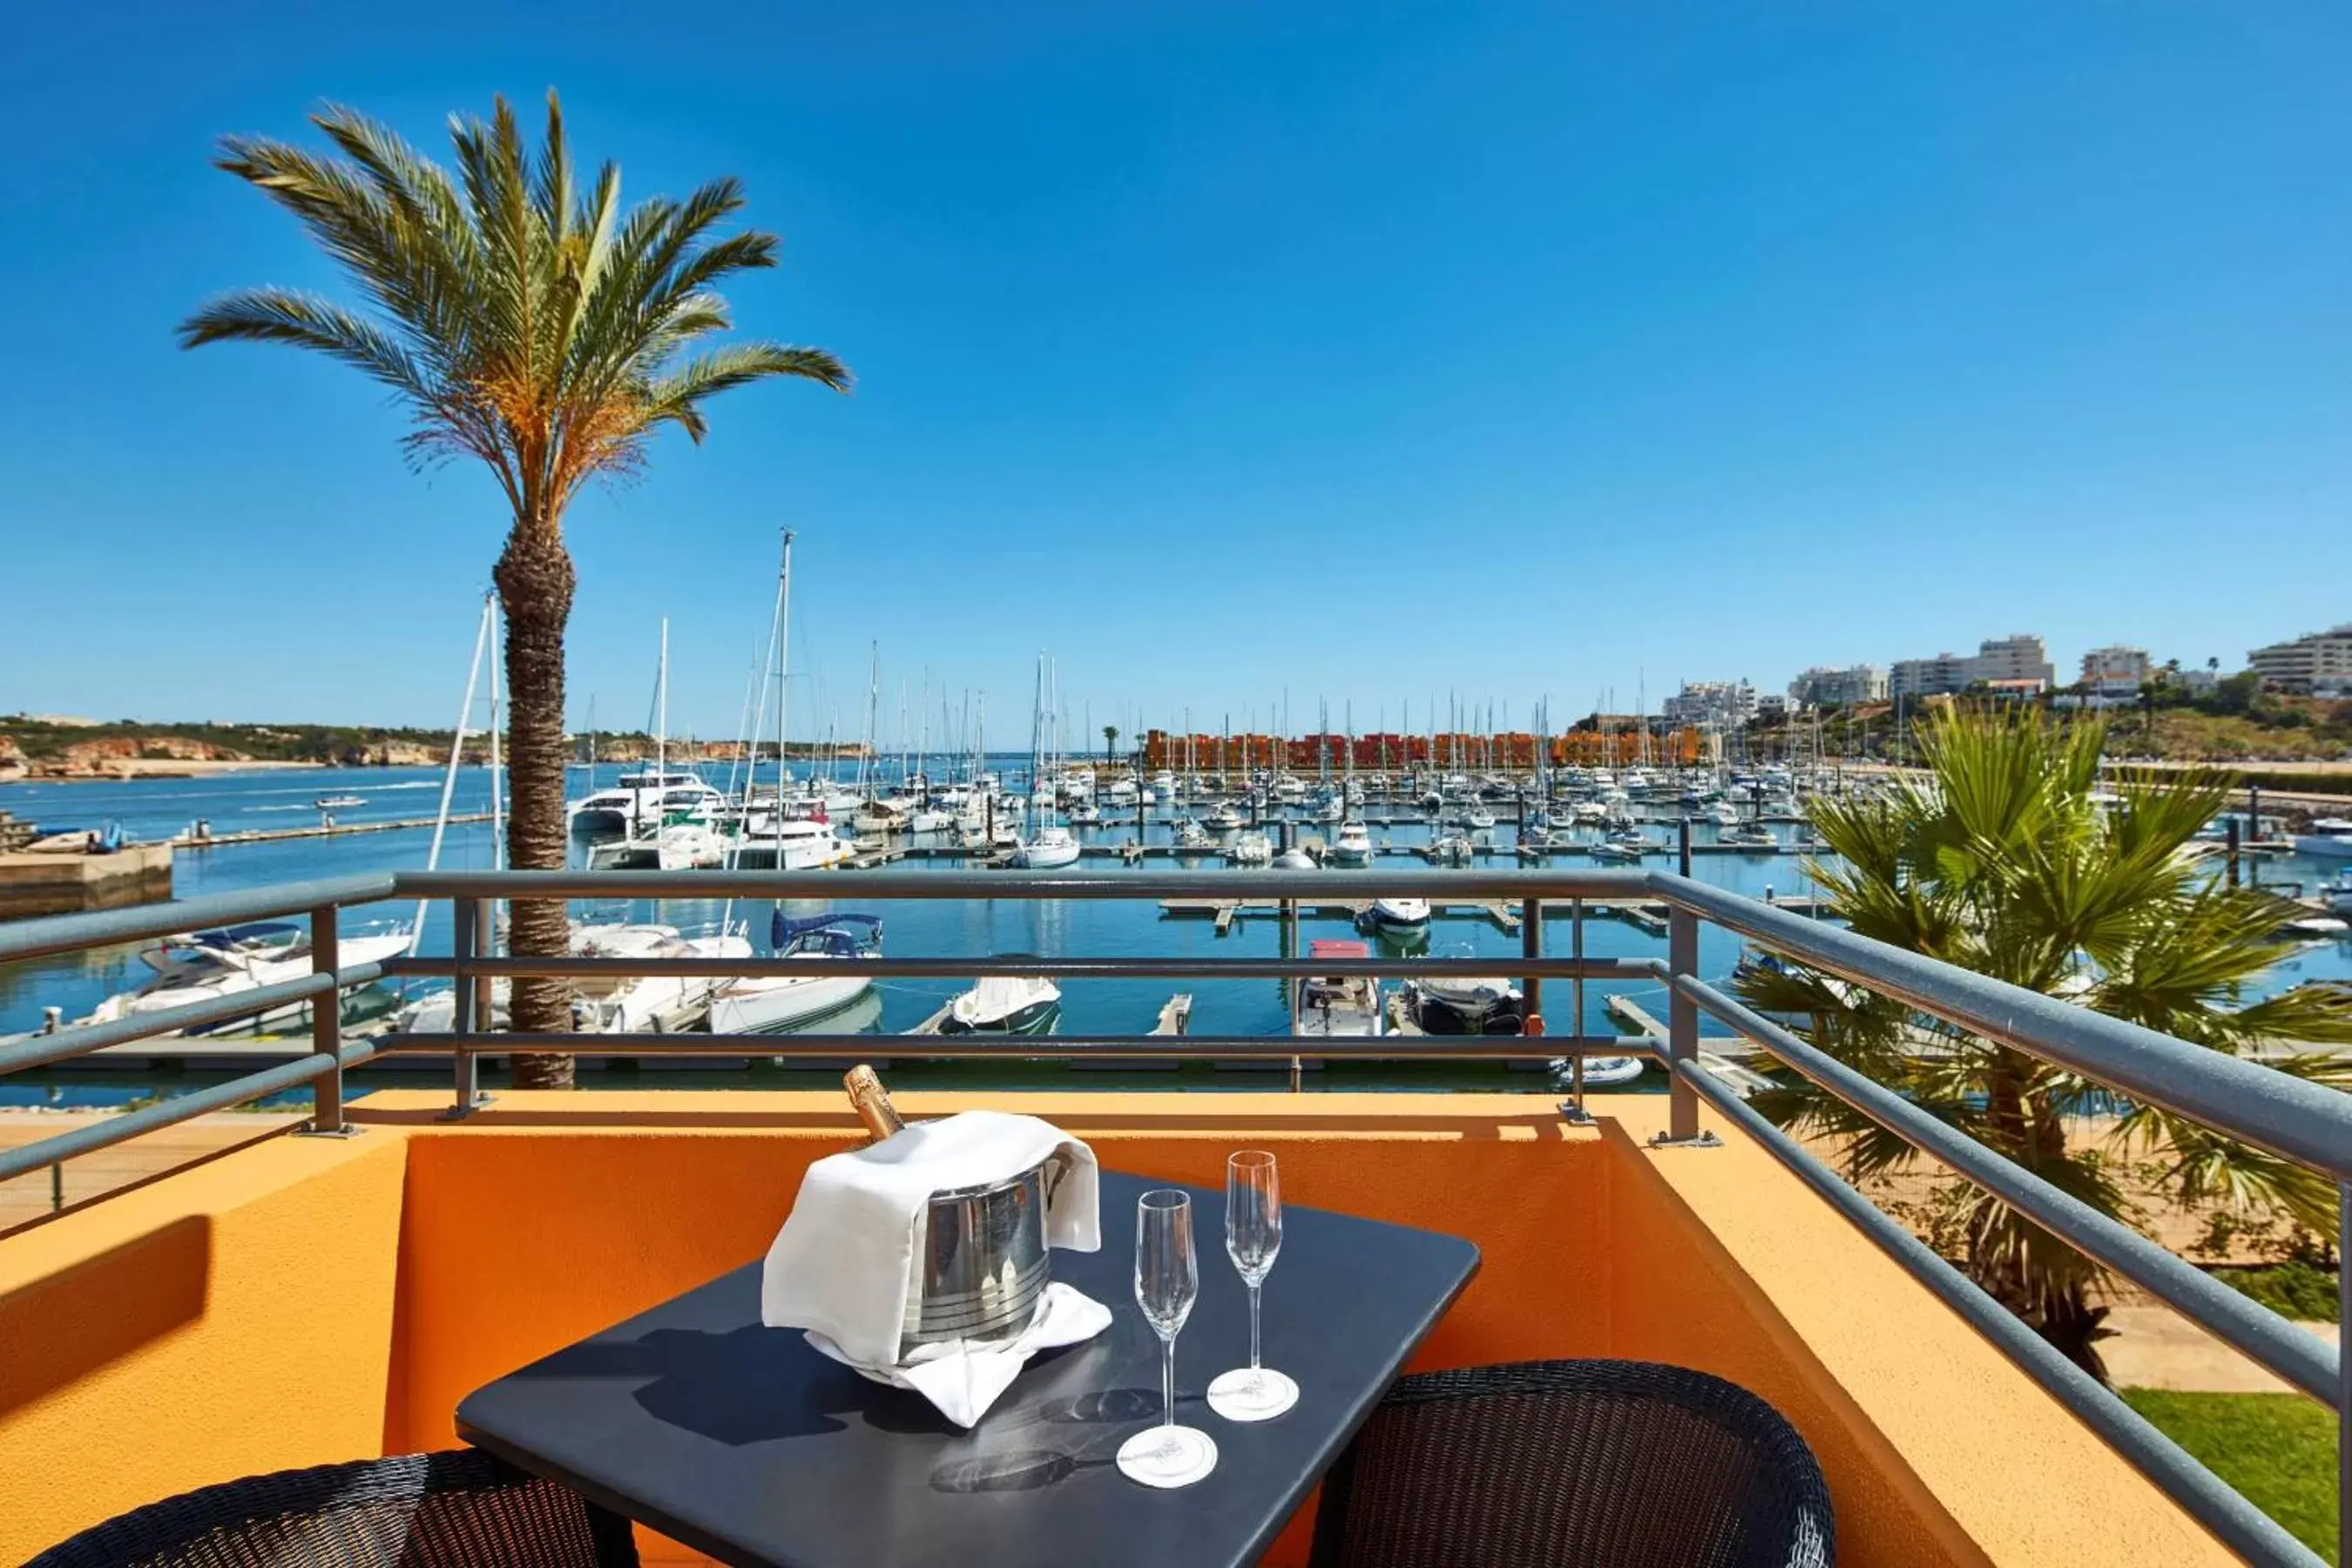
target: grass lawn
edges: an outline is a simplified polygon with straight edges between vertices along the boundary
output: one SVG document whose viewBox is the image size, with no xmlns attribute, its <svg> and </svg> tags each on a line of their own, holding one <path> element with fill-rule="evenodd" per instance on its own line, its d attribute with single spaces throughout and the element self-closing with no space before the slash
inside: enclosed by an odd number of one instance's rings
<svg viewBox="0 0 2352 1568">
<path fill-rule="evenodd" d="M 2335 1414 L 2297 1394 L 2195 1393 L 2131 1387 L 2118 1392 L 2137 1411 L 2333 1564 L 2336 1558 L 2336 1439 Z"/>
</svg>

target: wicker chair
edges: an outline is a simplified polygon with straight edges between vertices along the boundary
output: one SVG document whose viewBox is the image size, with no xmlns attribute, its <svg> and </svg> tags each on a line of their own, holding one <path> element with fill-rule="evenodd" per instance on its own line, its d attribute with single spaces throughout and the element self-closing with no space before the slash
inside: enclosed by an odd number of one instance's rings
<svg viewBox="0 0 2352 1568">
<path fill-rule="evenodd" d="M 1801 1437 L 1771 1406 L 1741 1387 L 1688 1369 L 1637 1362 L 1566 1361 L 1488 1366 L 1404 1377 L 1395 1384 L 1325 1481 L 1314 1540 L 1313 1568 L 1829 1568 L 1834 1558 L 1833 1519 L 1822 1472 Z"/>
<path fill-rule="evenodd" d="M 638 1561 L 629 1523 L 559 1484 L 534 1478 L 481 1451 L 471 1449 L 394 1457 L 245 1478 L 146 1505 L 85 1531 L 36 1557 L 27 1568 L 635 1568 Z"/>
</svg>

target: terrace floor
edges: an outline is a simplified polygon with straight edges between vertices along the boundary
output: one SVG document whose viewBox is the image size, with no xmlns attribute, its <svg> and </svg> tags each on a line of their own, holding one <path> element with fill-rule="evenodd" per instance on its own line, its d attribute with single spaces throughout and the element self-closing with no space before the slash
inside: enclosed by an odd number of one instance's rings
<svg viewBox="0 0 2352 1568">
<path fill-rule="evenodd" d="M 128 1506 L 231 1476 L 339 1458 L 452 1445 L 454 1404 L 488 1379 L 761 1254 L 782 1220 L 807 1162 L 855 1141 L 856 1124 L 836 1095 L 721 1092 L 507 1094 L 463 1123 L 441 1121 L 442 1096 L 387 1089 L 354 1106 L 355 1138 L 273 1138 L 0 1240 L 0 1552 L 10 1562 Z M 1548 1095 L 1055 1093 L 984 1097 L 1049 1118 L 1094 1143 L 1105 1165 L 1173 1181 L 1213 1182 L 1232 1148 L 1265 1145 L 1281 1153 L 1288 1200 L 1456 1233 L 1482 1247 L 1483 1270 L 1421 1351 L 1417 1369 L 1549 1356 L 1616 1355 L 1694 1365 L 1746 1384 L 1790 1415 L 1821 1458 L 1837 1508 L 1842 1562 L 1854 1563 L 2174 1564 L 2235 1560 L 2170 1501 L 1753 1142 L 1727 1128 L 1722 1149 L 1649 1149 L 1668 1109 L 1664 1097 L 1593 1097 L 1597 1128 L 1564 1125 Z M 905 1093 L 909 1116 L 944 1115 L 981 1097 Z M 1303 1519 L 1267 1561 L 1303 1561 Z M 695 1561 L 649 1542 L 655 1561 Z"/>
</svg>

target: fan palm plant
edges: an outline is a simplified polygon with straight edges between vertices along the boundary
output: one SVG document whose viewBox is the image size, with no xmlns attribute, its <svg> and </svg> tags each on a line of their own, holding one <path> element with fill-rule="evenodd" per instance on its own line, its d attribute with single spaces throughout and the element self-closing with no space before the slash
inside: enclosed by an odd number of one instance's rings
<svg viewBox="0 0 2352 1568">
<path fill-rule="evenodd" d="M 774 266 L 779 240 L 761 232 L 718 233 L 744 203 L 735 179 L 714 180 L 681 200 L 655 198 L 624 209 L 617 166 L 607 162 L 588 186 L 578 184 L 556 95 L 549 93 L 543 143 L 527 150 L 513 110 L 501 98 L 489 121 L 453 116 L 454 177 L 381 124 L 344 107 L 327 106 L 311 119 L 336 151 L 331 155 L 258 137 L 225 138 L 216 163 L 290 212 L 359 290 L 358 310 L 282 287 L 243 289 L 212 300 L 179 327 L 183 347 L 228 341 L 285 343 L 329 355 L 390 388 L 414 421 L 404 446 L 417 467 L 469 455 L 492 470 L 512 515 L 492 576 L 505 614 L 511 797 L 509 864 L 518 868 L 561 869 L 565 864 L 564 639 L 576 579 L 562 527 L 567 506 L 592 482 L 637 471 L 665 425 L 701 443 L 709 397 L 768 377 L 797 377 L 845 392 L 850 373 L 826 351 L 763 342 L 712 342 L 732 321 L 716 286 L 736 273 Z M 547 900 L 515 902 L 509 942 L 518 955 L 561 957 L 569 948 L 565 904 Z M 509 1012 L 518 1031 L 569 1029 L 570 995 L 560 979 L 516 981 Z M 572 1081 L 569 1058 L 518 1058 L 518 1083 L 562 1086 Z"/>
<path fill-rule="evenodd" d="M 2183 851 L 2228 798 L 2226 777 L 2204 772 L 2130 780 L 2102 799 L 2099 724 L 2084 723 L 2062 735 L 2032 710 L 2011 716 L 1966 710 L 1929 720 L 1918 731 L 1930 779 L 1865 797 L 1815 797 L 1808 814 L 1827 854 L 1811 866 L 1834 912 L 1860 934 L 2223 1051 L 2352 1041 L 2352 993 L 2307 984 L 2247 1002 L 2248 991 L 2288 950 L 2274 935 L 2294 907 L 2267 892 L 2218 878 Z M 2262 1211 L 2333 1237 L 2337 1218 L 2333 1184 L 2302 1167 L 2231 1141 L 2155 1105 L 2126 1104 L 2111 1121 L 2084 1118 L 2098 1087 L 2068 1071 L 1800 967 L 1744 965 L 1737 987 L 1752 1007 L 1811 1019 L 1799 1034 L 2055 1186 L 2110 1215 L 2132 1215 L 2118 1163 L 2151 1164 L 2163 1196 L 2184 1206 Z M 1959 1246 L 1969 1272 L 2076 1363 L 2101 1376 L 2101 1271 L 2079 1253 L 1976 1187 L 1952 1187 Z M 1811 1084 L 1787 1074 L 1753 1103 L 1780 1124 L 1825 1140 L 1855 1181 L 1904 1169 L 1918 1157 L 1912 1146 Z M 2348 1068 L 2336 1056 L 2314 1050 L 2276 1057 L 2277 1069 L 2345 1087 Z"/>
</svg>

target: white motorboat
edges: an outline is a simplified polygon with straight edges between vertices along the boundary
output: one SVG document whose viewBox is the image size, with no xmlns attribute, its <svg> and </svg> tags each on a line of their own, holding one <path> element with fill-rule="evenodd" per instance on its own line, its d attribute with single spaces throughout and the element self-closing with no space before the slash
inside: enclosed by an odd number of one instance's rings
<svg viewBox="0 0 2352 1568">
<path fill-rule="evenodd" d="M 1359 975 L 1328 977 L 1303 976 L 1293 982 L 1291 1031 L 1294 1037 L 1380 1037 L 1385 1030 L 1381 989 L 1377 978 Z M 1309 960 L 1365 960 L 1371 956 L 1369 945 L 1361 941 L 1316 940 L 1309 942 Z"/>
<path fill-rule="evenodd" d="M 1283 805 L 1293 805 L 1302 803 L 1307 794 L 1307 787 L 1303 779 L 1286 773 L 1274 782 L 1274 798 Z"/>
<path fill-rule="evenodd" d="M 1227 831 L 1245 826 L 1246 819 L 1237 806 L 1231 801 L 1223 801 L 1213 807 L 1205 819 L 1206 826 L 1213 830 Z"/>
<path fill-rule="evenodd" d="M 174 936 L 140 953 L 140 960 L 155 973 L 137 988 L 109 996 L 77 1025 L 106 1023 L 183 1006 L 234 998 L 239 994 L 310 974 L 311 951 L 308 924 L 288 921 L 259 921 Z M 337 956 L 343 967 L 379 963 L 408 952 L 415 936 L 404 923 L 395 929 L 376 928 L 339 934 Z M 233 1026 L 259 1026 L 305 1017 L 310 1002 L 303 999 L 224 1016 L 179 1033 L 207 1034 Z"/>
<path fill-rule="evenodd" d="M 328 811 L 358 807 L 367 804 L 365 796 L 345 794 L 326 795 L 318 798 L 314 803 L 316 808 L 322 811 Z"/>
<path fill-rule="evenodd" d="M 1717 801 L 1700 814 L 1702 820 L 1706 820 L 1724 826 L 1735 826 L 1740 822 L 1738 810 L 1728 802 Z"/>
<path fill-rule="evenodd" d="M 2314 820 L 2306 832 L 2295 835 L 2292 841 L 2296 854 L 2322 858 L 2352 858 L 2352 819 L 2338 817 L 2326 817 Z"/>
<path fill-rule="evenodd" d="M 1065 812 L 1067 822 L 1073 826 L 1091 826 L 1098 824 L 1102 819 L 1100 810 L 1086 799 L 1072 805 Z"/>
<path fill-rule="evenodd" d="M 1493 813 L 1483 805 L 1474 805 L 1463 814 L 1462 825 L 1472 831 L 1492 830 L 1496 825 L 1496 819 Z"/>
<path fill-rule="evenodd" d="M 1768 827 L 1757 823 L 1719 829 L 1717 839 L 1719 844 L 1747 849 L 1774 850 L 1780 847 L 1779 841 Z"/>
<path fill-rule="evenodd" d="M 1522 1034 L 1524 1027 L 1524 996 L 1520 989 L 1507 979 L 1482 977 L 1406 980 L 1402 988 L 1402 1005 L 1407 1017 L 1424 1034 L 1496 1036 Z"/>
<path fill-rule="evenodd" d="M 786 1032 L 843 1010 L 870 993 L 874 984 L 868 975 L 763 975 L 728 981 L 712 995 L 708 1023 L 713 1034 L 771 1034 Z M 779 957 L 795 959 L 853 959 L 880 951 L 881 921 L 867 914 L 841 914 L 793 920 L 778 910 L 773 917 L 772 944 Z"/>
<path fill-rule="evenodd" d="M 642 826 L 687 816 L 709 821 L 727 807 L 724 795 L 696 774 L 687 771 L 659 770 L 624 774 L 614 788 L 596 791 L 568 806 L 569 827 L 573 834 L 636 834 Z"/>
<path fill-rule="evenodd" d="M 1234 841 L 1229 851 L 1230 858 L 1237 865 L 1270 866 L 1275 857 L 1271 839 L 1263 832 L 1246 831 L 1239 835 Z"/>
<path fill-rule="evenodd" d="M 711 827 L 696 821 L 668 824 L 658 830 L 654 840 L 656 866 L 663 870 L 717 868 L 727 862 L 730 842 Z"/>
<path fill-rule="evenodd" d="M 2332 914 L 2301 916 L 2283 921 L 2278 934 L 2284 939 L 2305 942 L 2328 942 L 2340 941 L 2352 931 L 2352 921 Z"/>
<path fill-rule="evenodd" d="M 1315 816 L 1318 820 L 1328 823 L 1342 822 L 1346 814 L 1346 807 L 1343 800 L 1336 795 L 1318 805 L 1315 810 Z"/>
<path fill-rule="evenodd" d="M 730 846 L 733 864 L 738 868 L 797 870 L 824 868 L 852 858 L 853 847 L 838 837 L 831 822 L 822 816 L 784 815 L 780 818 L 772 806 L 748 815 L 741 836 Z"/>
<path fill-rule="evenodd" d="M 1181 819 L 1176 823 L 1173 832 L 1174 844 L 1180 849 L 1204 850 L 1212 847 L 1214 841 L 1212 835 L 1198 822 L 1188 817 Z"/>
<path fill-rule="evenodd" d="M 1271 863 L 1274 869 L 1312 870 L 1320 868 L 1314 857 L 1303 848 L 1294 846 L 1275 856 Z"/>
<path fill-rule="evenodd" d="M 1037 1036 L 1051 1033 L 1059 1016 L 1061 995 L 1057 985 L 1050 979 L 1040 977 L 986 976 L 951 1000 L 939 1025 L 944 1034 L 1001 1034 L 1013 1036 Z"/>
<path fill-rule="evenodd" d="M 705 1020 L 712 999 L 726 982 L 719 978 L 661 973 L 624 980 L 601 994 L 591 994 L 587 983 L 574 986 L 587 995 L 586 1028 L 609 1033 L 670 1031 L 689 1027 Z M 731 931 L 705 936 L 667 938 L 656 942 L 647 956 L 661 960 L 726 959 L 751 958 L 753 952 L 748 938 Z"/>
<path fill-rule="evenodd" d="M 1475 845 L 1465 836 L 1458 832 L 1444 835 L 1433 840 L 1426 852 L 1428 858 L 1434 862 L 1445 864 L 1467 864 L 1475 855 Z"/>
<path fill-rule="evenodd" d="M 571 927 L 569 951 L 575 957 L 639 957 L 651 954 L 681 936 L 677 927 L 660 924 L 619 922 L 588 923 L 574 921 Z M 394 1016 L 394 1027 L 399 1033 L 448 1033 L 454 1028 L 455 990 L 446 988 L 427 994 L 404 1005 Z M 509 982 L 502 975 L 492 980 L 488 1017 L 478 1020 L 478 1028 L 500 1029 L 507 1027 Z M 584 1012 L 584 1007 L 575 1007 L 575 1016 Z"/>
<path fill-rule="evenodd" d="M 1394 931 L 1412 931 L 1426 926 L 1431 917 L 1431 906 L 1425 899 L 1391 896 L 1375 899 L 1363 916 L 1364 921 L 1374 928 Z"/>
<path fill-rule="evenodd" d="M 1327 853 L 1334 865 L 1360 866 L 1369 864 L 1373 856 L 1374 850 L 1367 825 L 1360 822 L 1346 822 L 1341 825 Z"/>
<path fill-rule="evenodd" d="M 1076 863 L 1080 857 L 1080 845 L 1067 827 L 1047 826 L 1039 829 L 1034 838 L 1017 844 L 1010 858 L 1012 866 L 1025 869 L 1045 869 L 1064 868 Z"/>
<path fill-rule="evenodd" d="M 2335 915 L 2352 917 L 2352 876 L 2347 876 L 2331 884 L 2321 887 L 2317 891 L 2327 911 Z"/>
</svg>

